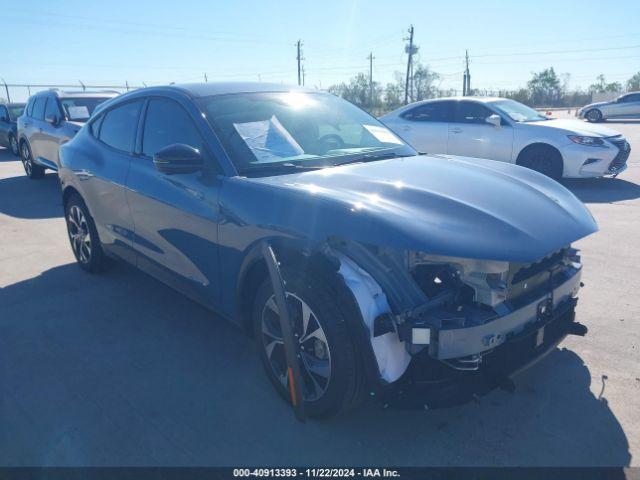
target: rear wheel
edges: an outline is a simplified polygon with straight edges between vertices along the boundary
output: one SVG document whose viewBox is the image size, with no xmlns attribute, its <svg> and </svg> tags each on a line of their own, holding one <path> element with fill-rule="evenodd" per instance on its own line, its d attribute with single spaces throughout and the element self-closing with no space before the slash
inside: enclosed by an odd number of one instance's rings
<svg viewBox="0 0 640 480">
<path fill-rule="evenodd" d="M 32 154 L 29 146 L 27 142 L 23 140 L 20 150 L 20 156 L 26 175 L 32 179 L 43 178 L 45 169 L 41 166 L 33 163 Z"/>
<path fill-rule="evenodd" d="M 528 149 L 523 152 L 518 160 L 518 165 L 529 168 L 545 175 L 557 181 L 561 179 L 563 174 L 563 162 L 562 157 L 558 151 L 551 147 L 540 145 Z"/>
<path fill-rule="evenodd" d="M 89 214 L 88 209 L 79 195 L 73 194 L 68 200 L 65 205 L 65 216 L 68 234 L 73 253 L 79 265 L 85 270 L 91 272 L 97 272 L 102 270 L 106 264 L 106 259 L 97 232 L 94 221 Z"/>
<path fill-rule="evenodd" d="M 337 296 L 326 283 L 319 278 L 294 269 L 283 269 L 283 275 L 286 279 L 287 297 L 292 316 L 292 321 L 299 350 L 303 397 L 307 414 L 312 417 L 323 417 L 336 415 L 355 406 L 362 397 L 363 376 L 356 353 L 356 349 L 347 328 L 345 315 L 336 300 Z M 289 385 L 279 313 L 271 284 L 267 277 L 258 291 L 253 308 L 253 321 L 256 344 L 266 373 L 277 390 L 286 400 L 290 402 Z"/>
<path fill-rule="evenodd" d="M 585 116 L 588 121 L 594 123 L 602 121 L 603 117 L 602 116 L 602 112 L 597 109 L 593 109 L 589 111 L 588 111 Z"/>
</svg>

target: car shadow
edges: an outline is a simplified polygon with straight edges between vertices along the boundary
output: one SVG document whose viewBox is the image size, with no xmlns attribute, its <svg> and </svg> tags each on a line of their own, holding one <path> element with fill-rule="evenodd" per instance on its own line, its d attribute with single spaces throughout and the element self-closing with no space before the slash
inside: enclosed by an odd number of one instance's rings
<svg viewBox="0 0 640 480">
<path fill-rule="evenodd" d="M 632 200 L 640 197 L 640 186 L 635 183 L 619 178 L 606 178 L 579 179 L 563 179 L 562 184 L 576 195 L 579 199 L 585 203 L 611 203 L 628 200 Z"/>
<path fill-rule="evenodd" d="M 3 397 L 0 401 L 0 450 L 7 465 L 132 465 L 282 465 L 291 463 L 321 465 L 513 465 L 629 466 L 630 458 L 627 436 L 606 401 L 607 391 L 592 394 L 590 371 L 578 355 L 568 350 L 558 350 L 516 379 L 516 392 L 494 391 L 477 402 L 445 410 L 395 411 L 371 401 L 356 411 L 333 420 L 297 422 L 288 406 L 275 392 L 263 372 L 252 340 L 236 327 L 133 268 L 118 263 L 103 275 L 89 275 L 73 264 L 63 265 L 0 289 L 0 383 Z"/>
<path fill-rule="evenodd" d="M 30 219 L 63 217 L 62 198 L 60 185 L 56 173 L 49 173 L 40 179 L 31 179 L 24 175 L 0 179 L 0 214 L 4 214 L 12 217 Z"/>
<path fill-rule="evenodd" d="M 9 149 L 4 147 L 0 147 L 0 162 L 17 161 L 19 160 L 18 157 L 14 156 Z"/>
</svg>

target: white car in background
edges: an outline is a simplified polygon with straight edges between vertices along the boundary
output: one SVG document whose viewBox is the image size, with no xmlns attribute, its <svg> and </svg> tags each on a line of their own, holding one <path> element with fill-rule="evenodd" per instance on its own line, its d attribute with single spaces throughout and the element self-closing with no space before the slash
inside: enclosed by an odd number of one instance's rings
<svg viewBox="0 0 640 480">
<path fill-rule="evenodd" d="M 607 102 L 603 102 L 593 103 L 585 106 L 576 112 L 576 116 L 583 118 L 591 122 L 597 122 L 609 119 L 636 118 L 640 118 L 640 92 L 631 92 L 620 96 L 614 100 Z"/>
<path fill-rule="evenodd" d="M 600 125 L 589 124 L 576 119 L 551 119 L 524 105 L 510 99 L 478 97 L 458 97 L 422 101 L 405 106 L 382 117 L 381 121 L 420 152 L 483 158 L 513 163 L 533 169 L 555 179 L 566 178 L 595 177 L 610 175 L 615 176 L 625 170 L 630 151 L 630 145 L 620 133 Z"/>
</svg>

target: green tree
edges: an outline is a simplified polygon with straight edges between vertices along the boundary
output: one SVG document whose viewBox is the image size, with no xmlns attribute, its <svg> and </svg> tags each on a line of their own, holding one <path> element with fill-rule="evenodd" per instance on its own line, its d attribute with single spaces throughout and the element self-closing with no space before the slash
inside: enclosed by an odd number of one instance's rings
<svg viewBox="0 0 640 480">
<path fill-rule="evenodd" d="M 534 73 L 532 78 L 527 85 L 529 92 L 530 100 L 533 105 L 540 106 L 555 106 L 561 103 L 565 88 L 552 66 L 538 73 Z"/>
<path fill-rule="evenodd" d="M 378 82 L 373 82 L 372 91 L 373 89 L 373 98 L 371 95 L 371 87 L 369 83 L 369 77 L 363 73 L 358 73 L 355 77 L 351 78 L 348 83 L 343 83 L 329 87 L 329 92 L 339 96 L 349 101 L 362 108 L 373 111 L 381 107 L 382 102 L 381 98 L 382 94 L 382 88 Z"/>
<path fill-rule="evenodd" d="M 596 77 L 596 82 L 589 86 L 589 91 L 593 93 L 618 92 L 622 91 L 622 86 L 620 82 L 607 83 L 604 75 L 601 74 Z"/>
<path fill-rule="evenodd" d="M 396 82 L 394 83 L 388 83 L 385 88 L 384 95 L 384 101 L 383 106 L 386 111 L 390 111 L 395 109 L 401 106 L 403 102 L 404 86 Z"/>
<path fill-rule="evenodd" d="M 627 89 L 633 91 L 640 90 L 640 72 L 638 72 L 630 78 L 627 82 Z"/>
<path fill-rule="evenodd" d="M 436 95 L 436 88 L 434 84 L 440 77 L 437 73 L 433 72 L 427 65 L 417 64 L 414 68 L 412 79 L 413 81 L 413 101 L 420 101 L 425 99 L 432 98 Z"/>
</svg>

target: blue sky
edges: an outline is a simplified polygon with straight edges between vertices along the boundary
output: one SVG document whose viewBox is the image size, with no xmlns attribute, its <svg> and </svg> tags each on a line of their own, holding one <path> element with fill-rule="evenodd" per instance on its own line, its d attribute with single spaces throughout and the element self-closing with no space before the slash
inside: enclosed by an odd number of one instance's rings
<svg viewBox="0 0 640 480">
<path fill-rule="evenodd" d="M 368 69 L 367 54 L 374 52 L 374 78 L 385 83 L 392 80 L 396 71 L 401 72 L 406 61 L 403 39 L 410 24 L 415 26 L 415 41 L 420 47 L 418 59 L 442 75 L 441 87 L 459 87 L 465 48 L 470 50 L 473 87 L 513 88 L 525 84 L 532 72 L 553 65 L 558 73 L 570 73 L 569 86 L 588 86 L 600 72 L 609 80 L 623 82 L 640 69 L 640 1 L 598 1 L 452 1 L 404 0 L 400 2 L 368 0 L 278 1 L 146 1 L 32 0 L 28 2 L 0 0 L 6 49 L 0 58 L 0 77 L 11 83 L 110 83 L 152 84 L 203 80 L 205 72 L 210 80 L 241 80 L 296 83 L 295 41 L 302 38 L 307 85 L 324 88 Z"/>
</svg>

